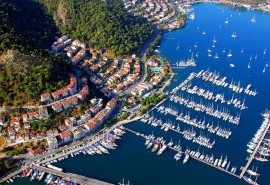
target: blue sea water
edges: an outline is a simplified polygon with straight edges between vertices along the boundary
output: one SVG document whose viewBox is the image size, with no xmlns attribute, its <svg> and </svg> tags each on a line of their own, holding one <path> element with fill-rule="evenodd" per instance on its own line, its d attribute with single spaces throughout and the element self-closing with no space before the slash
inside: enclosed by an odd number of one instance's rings
<svg viewBox="0 0 270 185">
<path fill-rule="evenodd" d="M 214 154 L 215 158 L 227 156 L 231 162 L 231 166 L 237 165 L 238 169 L 246 164 L 247 150 L 246 145 L 256 132 L 263 120 L 261 112 L 270 107 L 269 101 L 270 88 L 269 83 L 270 69 L 263 73 L 263 69 L 270 59 L 270 15 L 259 11 L 247 11 L 243 9 L 232 9 L 219 4 L 201 3 L 193 6 L 195 15 L 195 20 L 188 20 L 185 28 L 171 32 L 165 33 L 160 45 L 160 54 L 168 59 L 172 65 L 181 60 L 191 58 L 192 52 L 198 66 L 183 69 L 173 68 L 177 74 L 171 84 L 166 90 L 170 91 L 177 85 L 187 78 L 190 73 L 202 70 L 217 71 L 222 76 L 227 76 L 227 82 L 234 80 L 236 84 L 240 81 L 241 86 L 245 87 L 249 84 L 252 84 L 251 90 L 257 90 L 258 95 L 254 97 L 243 94 L 234 94 L 239 99 L 245 99 L 248 109 L 241 112 L 241 120 L 239 125 L 235 125 L 208 116 L 203 113 L 199 113 L 171 102 L 165 102 L 163 106 L 171 106 L 180 111 L 187 112 L 198 119 L 209 121 L 232 130 L 231 138 L 226 139 L 209 134 L 211 140 L 215 139 L 216 143 L 213 149 L 208 149 L 186 140 L 180 135 L 172 131 L 165 132 L 158 127 L 155 128 L 139 121 L 126 125 L 127 127 L 145 134 L 153 134 L 164 137 L 168 142 L 171 138 L 176 142 L 180 141 L 184 150 L 188 147 L 194 150 L 199 150 L 205 154 Z M 67 171 L 84 175 L 116 184 L 123 178 L 127 179 L 135 185 L 145 185 L 149 184 L 164 185 L 177 185 L 181 184 L 192 185 L 243 185 L 247 183 L 209 166 L 191 159 L 184 166 L 181 161 L 176 162 L 173 158 L 175 151 L 167 150 L 163 155 L 159 156 L 144 148 L 145 139 L 128 132 L 118 143 L 119 147 L 108 155 L 82 155 L 54 164 Z M 262 185 L 270 185 L 270 180 L 268 176 L 270 172 L 269 163 L 261 163 L 254 160 L 251 166 L 258 166 L 258 172 L 261 174 L 257 182 Z M 215 93 L 224 93 L 226 97 L 230 98 L 233 94 L 228 88 L 214 86 L 208 82 L 193 80 L 191 85 L 197 85 Z M 180 123 L 181 130 L 191 128 L 189 125 L 176 121 L 174 116 L 166 115 L 160 115 L 156 110 L 150 114 L 165 121 L 170 120 L 176 124 Z M 42 182 L 31 182 L 27 179 L 17 179 L 13 184 L 45 184 Z M 240 113 L 237 109 L 229 107 L 233 115 Z M 208 57 L 208 49 L 212 50 L 212 57 Z M 230 37 L 233 32 L 237 34 L 236 38 Z M 233 57 L 226 57 L 230 50 Z M 212 47 L 214 37 L 216 40 L 215 47 Z M 250 22 L 254 15 L 256 23 Z M 213 58 L 217 52 L 219 59 Z M 207 135 L 208 131 L 203 130 L 203 134 Z M 247 68 L 249 61 L 251 68 Z M 201 99 L 194 94 L 194 98 Z M 194 127 L 199 135 L 199 130 Z M 228 18 L 228 24 L 224 23 Z M 234 67 L 229 66 L 234 63 Z"/>
</svg>

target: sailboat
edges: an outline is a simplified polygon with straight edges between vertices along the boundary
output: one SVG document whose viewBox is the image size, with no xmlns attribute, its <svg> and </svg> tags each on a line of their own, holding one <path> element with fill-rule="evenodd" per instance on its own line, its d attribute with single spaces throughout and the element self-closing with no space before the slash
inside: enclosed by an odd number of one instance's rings
<svg viewBox="0 0 270 185">
<path fill-rule="evenodd" d="M 250 68 L 250 61 L 248 64 L 248 68 Z"/>
<path fill-rule="evenodd" d="M 232 38 L 236 38 L 237 37 L 236 32 L 233 32 L 231 36 Z"/>
<path fill-rule="evenodd" d="M 247 171 L 248 174 L 255 176 L 259 176 L 261 174 L 257 173 L 257 168 L 257 166 L 255 171 L 253 171 L 254 167 L 254 165 L 250 171 L 250 169 L 248 170 Z"/>
<path fill-rule="evenodd" d="M 251 22 L 255 23 L 256 21 L 255 17 L 254 15 L 251 19 Z"/>
<path fill-rule="evenodd" d="M 219 57 L 217 54 L 217 52 L 214 57 L 214 58 L 218 59 Z"/>
<path fill-rule="evenodd" d="M 130 185 L 129 181 L 127 181 L 127 184 L 124 179 L 124 178 L 117 184 L 120 185 Z"/>
<path fill-rule="evenodd" d="M 255 59 L 257 59 L 257 55 L 256 53 Z"/>
<path fill-rule="evenodd" d="M 266 67 L 264 67 L 263 72 L 264 74 L 266 70 Z"/>
<path fill-rule="evenodd" d="M 227 56 L 230 57 L 232 57 L 231 50 L 230 50 Z"/>
<path fill-rule="evenodd" d="M 206 34 L 205 29 L 202 34 L 205 35 Z"/>
<path fill-rule="evenodd" d="M 225 22 L 225 24 L 228 24 L 228 17 Z"/>
<path fill-rule="evenodd" d="M 241 53 L 245 52 L 244 51 L 242 47 Z"/>
<path fill-rule="evenodd" d="M 179 43 L 176 49 L 177 50 L 179 50 L 179 46 L 180 48 Z"/>
<path fill-rule="evenodd" d="M 230 63 L 230 66 L 233 67 L 234 67 L 234 64 Z"/>
<path fill-rule="evenodd" d="M 263 53 L 265 56 L 266 52 L 266 47 Z"/>
<path fill-rule="evenodd" d="M 214 35 L 213 43 L 216 43 L 218 41 L 214 38 L 216 37 Z"/>
<path fill-rule="evenodd" d="M 226 52 L 225 47 L 222 52 L 225 53 Z"/>
<path fill-rule="evenodd" d="M 212 46 L 214 49 L 215 45 L 214 42 L 213 42 Z"/>
<path fill-rule="evenodd" d="M 250 60 L 252 60 L 252 54 L 250 57 Z"/>
</svg>

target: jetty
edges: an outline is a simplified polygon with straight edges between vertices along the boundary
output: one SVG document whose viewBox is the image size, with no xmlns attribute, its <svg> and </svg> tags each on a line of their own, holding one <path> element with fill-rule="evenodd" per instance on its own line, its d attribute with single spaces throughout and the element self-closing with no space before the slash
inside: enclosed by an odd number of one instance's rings
<svg viewBox="0 0 270 185">
<path fill-rule="evenodd" d="M 239 175 L 236 174 L 226 170 L 227 169 L 221 168 L 223 167 L 215 166 L 215 165 L 205 161 L 204 160 L 191 155 L 190 156 L 190 157 L 198 161 L 210 166 L 222 171 L 226 173 L 235 177 L 239 178 Z M 140 136 L 146 139 L 147 139 L 147 135 L 146 137 L 145 135 L 130 129 L 125 127 L 121 127 L 124 129 L 138 136 Z M 179 152 L 178 150 L 170 146 L 167 147 L 177 152 Z"/>
<path fill-rule="evenodd" d="M 249 167 L 254 158 L 255 155 L 260 147 L 261 144 L 266 135 L 268 130 L 269 130 L 270 124 L 270 122 L 268 118 L 264 118 L 267 119 L 268 123 L 268 124 L 263 133 L 263 134 L 260 139 L 258 143 L 253 152 L 248 159 L 248 160 L 245 166 L 243 168 L 242 166 L 242 171 L 239 177 L 240 179 L 242 178 Z"/>
<path fill-rule="evenodd" d="M 82 185 L 113 185 L 113 184 L 105 182 L 91 178 L 84 176 L 76 174 L 70 173 L 66 172 L 68 173 L 63 172 L 48 168 L 44 167 L 34 164 L 33 164 L 32 168 L 36 169 L 40 171 L 42 171 L 46 173 L 55 175 L 69 181 L 71 180 L 75 180 L 76 181 L 75 183 Z"/>
</svg>

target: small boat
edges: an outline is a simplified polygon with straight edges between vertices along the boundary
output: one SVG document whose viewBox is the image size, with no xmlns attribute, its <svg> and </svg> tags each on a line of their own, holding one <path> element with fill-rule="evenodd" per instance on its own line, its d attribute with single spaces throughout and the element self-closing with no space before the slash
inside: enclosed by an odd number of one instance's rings
<svg viewBox="0 0 270 185">
<path fill-rule="evenodd" d="M 250 57 L 250 60 L 252 60 L 252 54 Z"/>
<path fill-rule="evenodd" d="M 216 56 L 215 54 L 214 58 L 218 59 L 219 57 L 216 52 Z"/>
<path fill-rule="evenodd" d="M 225 24 L 228 24 L 229 20 L 228 22 L 228 17 L 225 22 Z"/>
<path fill-rule="evenodd" d="M 254 23 L 256 22 L 255 16 L 254 15 L 251 19 L 251 22 Z"/>
<path fill-rule="evenodd" d="M 237 37 L 236 32 L 233 32 L 231 36 L 232 38 L 236 38 Z"/>
<path fill-rule="evenodd" d="M 248 68 L 250 68 L 250 63 L 249 61 Z"/>
<path fill-rule="evenodd" d="M 188 17 L 193 20 L 195 19 L 195 14 L 193 13 Z"/>
<path fill-rule="evenodd" d="M 176 49 L 177 50 L 179 50 L 180 47 L 178 43 L 178 45 Z"/>
<path fill-rule="evenodd" d="M 185 157 L 183 161 L 183 165 L 184 164 L 188 161 L 190 156 L 189 157 L 189 153 L 188 155 L 186 152 Z"/>
<path fill-rule="evenodd" d="M 130 182 L 129 181 L 125 182 L 124 178 L 117 184 L 120 185 L 130 185 Z"/>
<path fill-rule="evenodd" d="M 242 53 L 245 51 L 242 49 L 241 52 Z"/>
<path fill-rule="evenodd" d="M 231 50 L 230 50 L 227 56 L 230 57 L 232 57 Z"/>
<path fill-rule="evenodd" d="M 263 72 L 264 74 L 266 70 L 266 67 L 264 67 Z"/>
<path fill-rule="evenodd" d="M 226 52 L 225 47 L 222 52 L 225 53 Z"/>
<path fill-rule="evenodd" d="M 206 34 L 205 29 L 202 34 L 205 35 Z"/>
<path fill-rule="evenodd" d="M 266 47 L 263 53 L 265 56 L 266 52 Z"/>
<path fill-rule="evenodd" d="M 234 63 L 233 65 L 231 62 L 230 67 L 234 67 Z"/>
<path fill-rule="evenodd" d="M 243 175 L 243 179 L 248 183 L 253 185 L 257 185 L 259 184 L 255 182 L 257 181 L 254 181 L 249 177 L 245 175 L 244 177 Z"/>
</svg>

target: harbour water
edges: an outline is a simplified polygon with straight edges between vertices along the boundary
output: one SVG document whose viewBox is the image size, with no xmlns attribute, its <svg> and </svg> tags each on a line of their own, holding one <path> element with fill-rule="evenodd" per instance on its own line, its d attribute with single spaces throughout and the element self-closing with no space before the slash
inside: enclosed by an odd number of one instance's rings
<svg viewBox="0 0 270 185">
<path fill-rule="evenodd" d="M 219 72 L 221 77 L 227 76 L 226 82 L 230 83 L 234 79 L 235 85 L 239 82 L 245 88 L 248 84 L 252 84 L 251 89 L 259 92 L 256 96 L 234 93 L 227 88 L 216 86 L 198 79 L 192 80 L 192 86 L 196 85 L 216 93 L 224 93 L 225 97 L 234 97 L 245 101 L 247 109 L 241 111 L 241 117 L 239 125 L 232 124 L 227 122 L 193 110 L 167 100 L 162 106 L 175 108 L 180 112 L 188 113 L 200 120 L 210 121 L 223 127 L 230 128 L 232 135 L 227 139 L 209 133 L 205 130 L 201 130 L 194 127 L 198 134 L 203 133 L 216 141 L 213 148 L 209 149 L 186 140 L 178 133 L 171 131 L 165 132 L 158 127 L 153 127 L 149 124 L 138 121 L 124 126 L 147 135 L 152 134 L 159 137 L 164 137 L 168 144 L 171 138 L 175 143 L 180 141 L 183 151 L 187 148 L 209 155 L 213 154 L 217 158 L 227 156 L 232 166 L 237 166 L 239 175 L 239 167 L 246 165 L 246 159 L 249 155 L 246 151 L 248 143 L 263 122 L 263 117 L 259 114 L 270 107 L 269 95 L 270 91 L 269 81 L 270 73 L 266 65 L 270 59 L 270 15 L 259 11 L 248 11 L 244 9 L 232 9 L 219 4 L 201 3 L 193 6 L 195 18 L 187 21 L 187 25 L 184 29 L 166 33 L 164 35 L 159 48 L 160 54 L 168 59 L 172 65 L 181 60 L 187 60 L 193 54 L 197 67 L 173 68 L 177 74 L 171 84 L 166 90 L 169 92 L 187 78 L 192 71 L 197 73 L 201 70 L 206 70 Z M 123 178 L 127 179 L 135 185 L 155 184 L 160 185 L 168 184 L 172 185 L 181 184 L 196 185 L 215 184 L 224 185 L 231 184 L 244 185 L 246 182 L 195 160 L 190 159 L 184 166 L 181 160 L 177 162 L 173 159 L 176 152 L 169 149 L 159 156 L 146 149 L 143 138 L 128 132 L 117 142 L 118 148 L 107 155 L 81 155 L 53 164 L 69 172 L 76 173 L 112 183 L 117 183 Z M 257 182 L 262 185 L 270 184 L 270 179 L 266 176 L 270 173 L 269 162 L 263 163 L 254 160 L 251 165 L 258 166 L 259 177 Z M 150 115 L 162 120 L 163 122 L 170 121 L 176 125 L 179 123 L 181 130 L 193 128 L 191 126 L 176 120 L 170 113 L 165 116 L 154 110 Z M 31 181 L 27 179 L 16 179 L 12 184 L 44 184 L 43 182 Z M 240 111 L 232 106 L 222 105 L 230 108 L 230 112 L 235 115 Z M 194 99 L 200 103 L 200 97 L 193 95 Z M 182 91 L 183 97 L 192 96 Z M 256 17 L 256 22 L 251 22 L 252 17 Z M 228 58 L 229 50 L 233 56 Z M 215 106 L 223 106 L 215 102 Z M 232 38 L 233 33 L 238 36 Z M 212 56 L 208 56 L 210 49 Z M 217 54 L 218 58 L 213 57 Z"/>
</svg>

